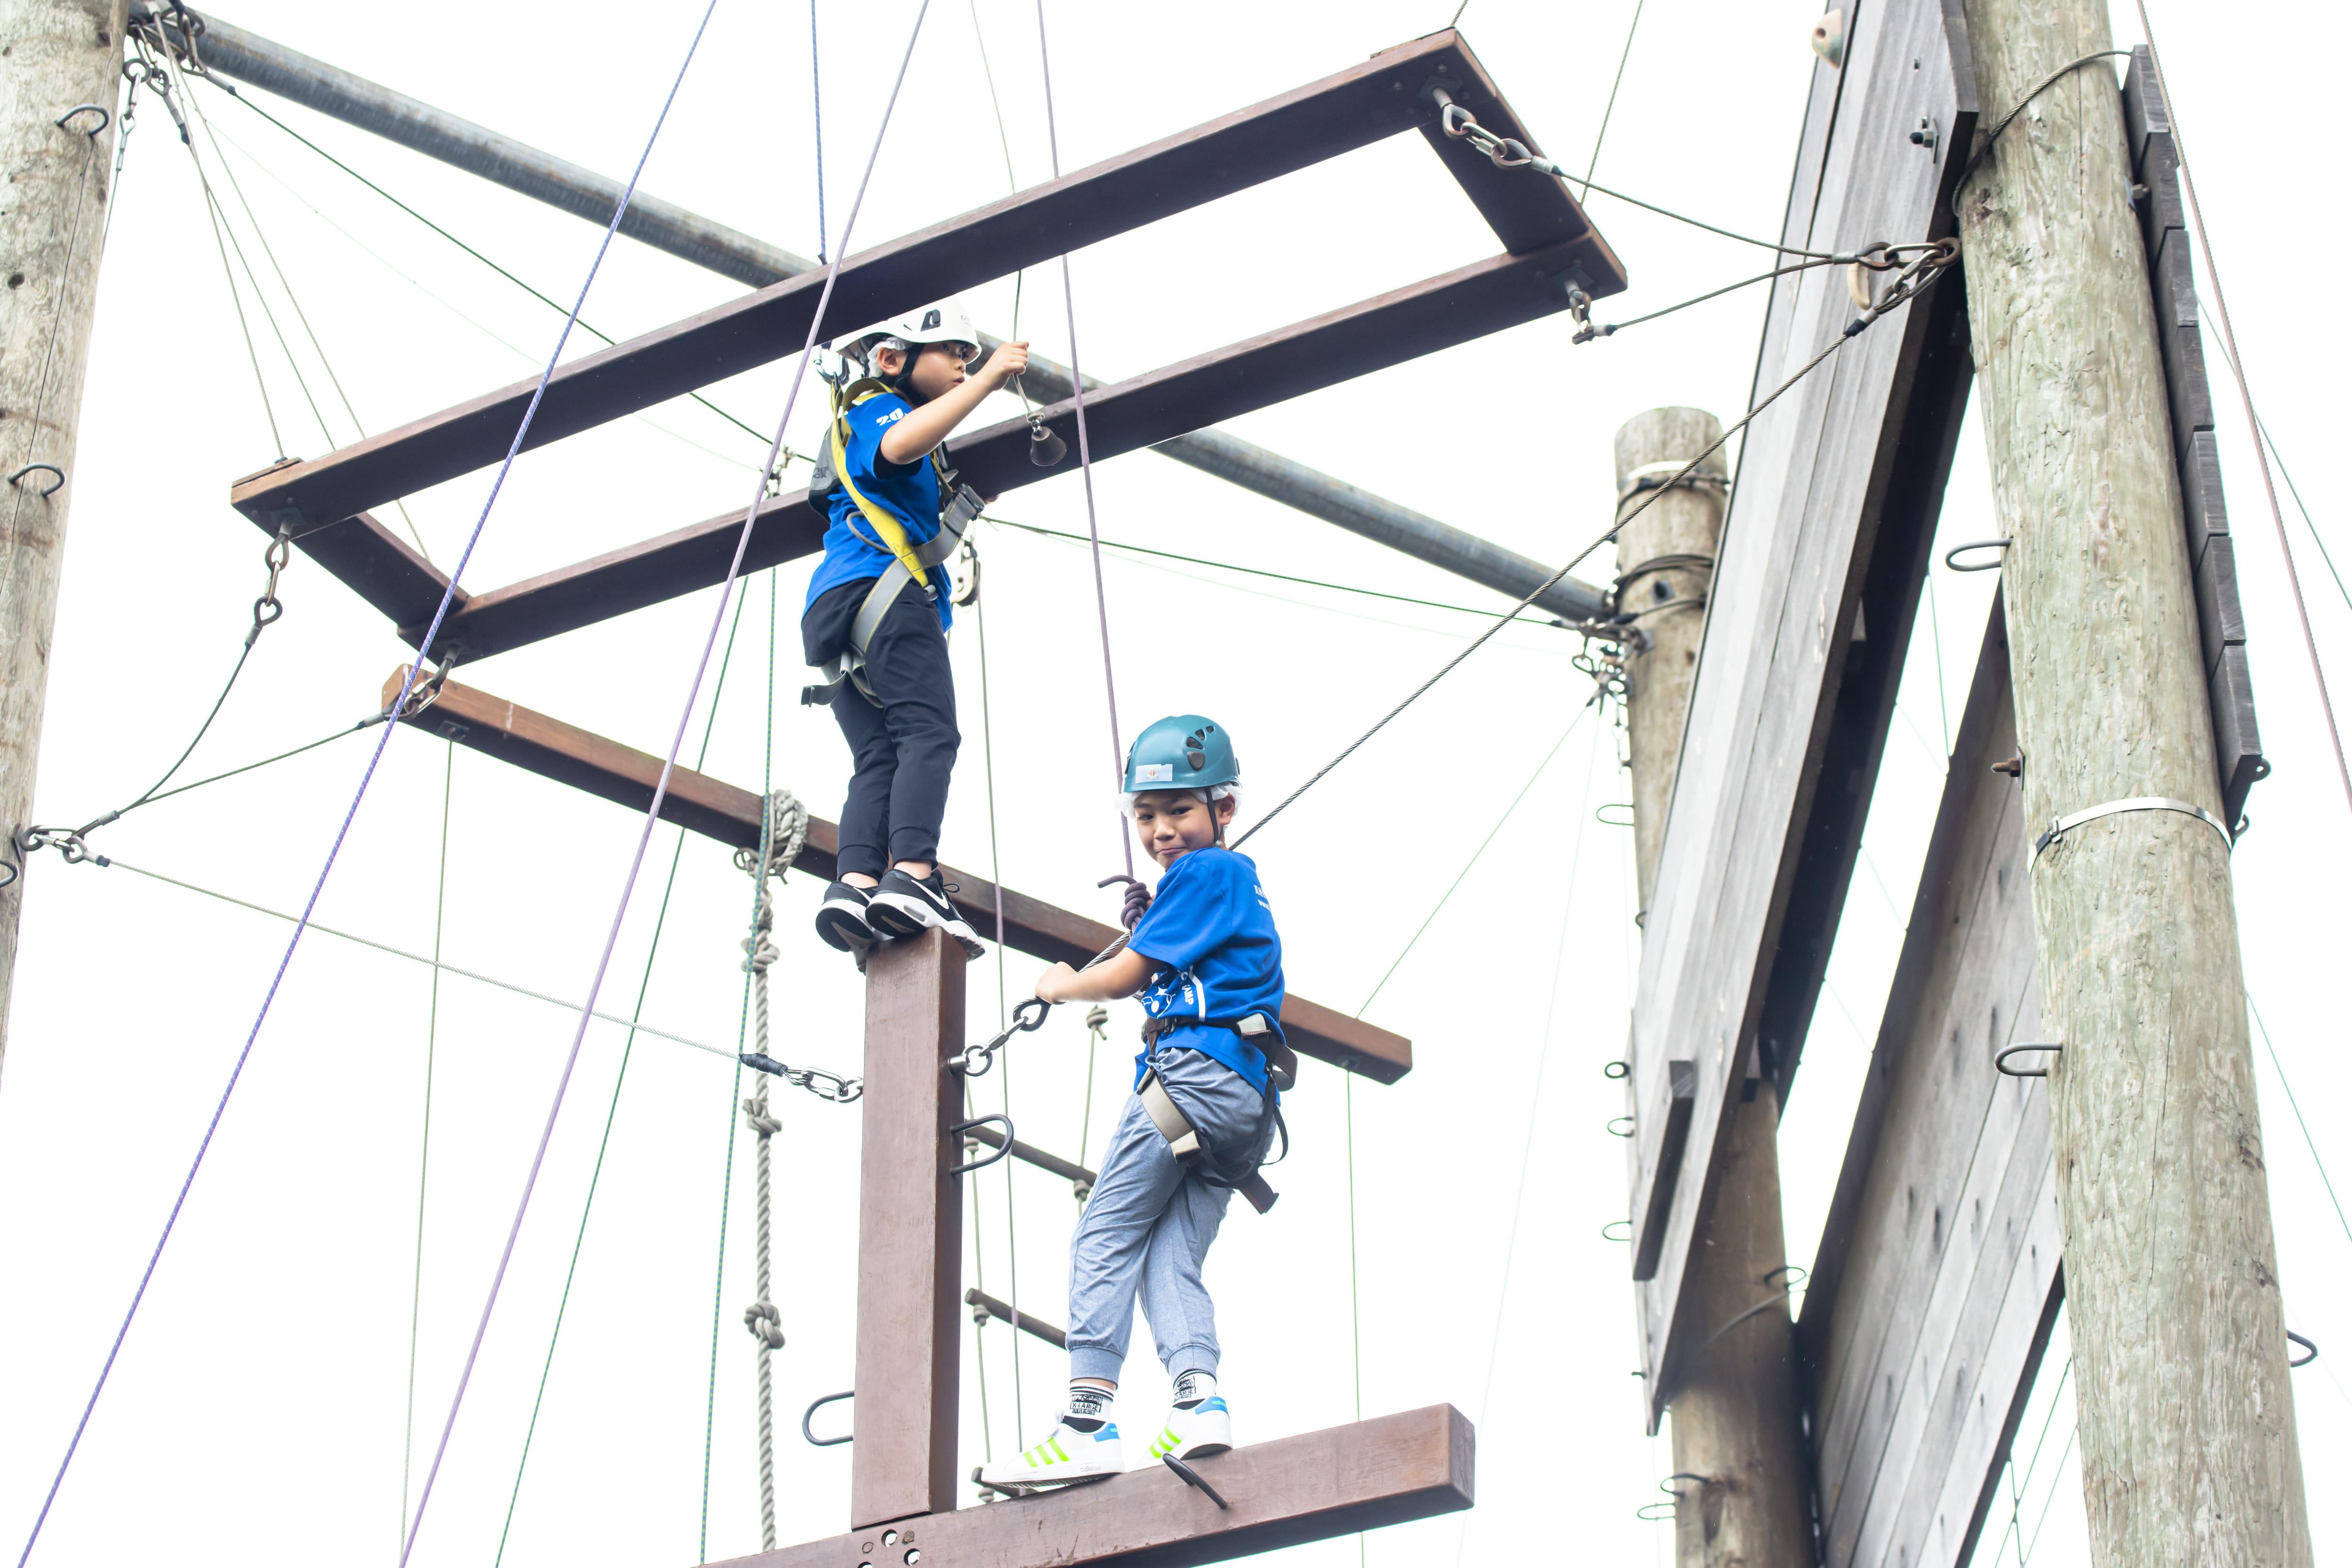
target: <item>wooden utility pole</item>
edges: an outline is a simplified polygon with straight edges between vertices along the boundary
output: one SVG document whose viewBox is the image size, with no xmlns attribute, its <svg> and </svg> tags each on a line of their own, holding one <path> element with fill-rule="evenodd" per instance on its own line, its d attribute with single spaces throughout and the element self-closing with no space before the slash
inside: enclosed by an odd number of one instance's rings
<svg viewBox="0 0 2352 1568">
<path fill-rule="evenodd" d="M 2311 1558 L 2211 722 L 2180 510 L 2175 442 L 2112 62 L 2100 58 L 2066 72 L 2016 117 L 1959 189 L 1972 347 L 2005 551 L 2004 588 L 2028 831 L 2038 839 L 2056 820 L 2106 806 L 2035 852 L 2030 872 L 2046 1038 L 2064 1043 L 2049 1076 L 2084 1479 L 2094 1562 L 2119 1568 L 2161 1563 L 2304 1566 Z M 1967 20 L 1988 121 L 2069 63 L 2112 47 L 2104 0 L 1966 0 Z"/>
<path fill-rule="evenodd" d="M 112 125 L 128 0 L 0 0 L 0 505 L 8 521 L 0 543 L 0 828 L 13 840 L 30 813 L 89 342 L 111 179 Z M 0 1058 L 4 1057 L 25 879 L 23 851 L 7 845 L 0 890 Z"/>
<path fill-rule="evenodd" d="M 1706 1218 L 1683 1300 L 1709 1336 L 1671 1395 L 1677 1560 L 1682 1568 L 1811 1568 L 1813 1554 L 1806 1502 L 1808 1473 L 1789 1313 L 1777 1145 L 1778 1098 L 1769 1079 L 1750 1079 L 1755 1088 L 1737 1109 L 1716 1204 Z M 1650 503 L 1620 536 L 1616 605 L 1640 634 L 1626 648 L 1627 715 L 1640 903 L 1646 912 L 1673 788 L 1725 507 L 1725 478 L 1717 458 Z M 1719 421 L 1699 409 L 1652 409 L 1621 426 L 1614 442 L 1620 518 L 1722 437 Z"/>
</svg>

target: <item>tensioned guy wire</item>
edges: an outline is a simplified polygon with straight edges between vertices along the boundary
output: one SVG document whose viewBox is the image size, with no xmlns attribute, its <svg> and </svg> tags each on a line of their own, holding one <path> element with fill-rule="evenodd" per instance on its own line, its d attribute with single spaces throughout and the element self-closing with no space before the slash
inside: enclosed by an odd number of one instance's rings
<svg viewBox="0 0 2352 1568">
<path fill-rule="evenodd" d="M 19 1557 L 18 1568 L 28 1563 L 43 1528 L 207 1153 L 275 1000 L 382 760 L 394 724 L 385 724 L 341 824 L 196 1150 Z M 599 271 L 717 2 L 711 0 L 601 241 L 571 312 L 539 377 L 530 400 L 418 648 L 432 647 L 449 611 L 462 578 L 538 411 L 577 316 Z M 406 668 L 400 694 L 387 711 L 399 712 L 419 679 L 425 657 L 421 650 Z M 434 1479 L 429 1474 L 416 1513 L 420 1521 Z M 414 1525 L 401 1560 L 414 1548 Z"/>
<path fill-rule="evenodd" d="M 1074 414 L 1087 516 L 1115 777 L 1123 784 L 1126 760 L 1119 731 L 1095 493 L 1093 485 L 1086 400 L 1086 382 L 1079 357 L 1068 255 L 1066 251 L 1060 258 L 1071 359 L 1070 365 Z M 1051 81 L 1044 0 L 1036 0 L 1041 70 L 1053 178 L 1061 178 L 1057 130 Z M 1133 845 L 1122 819 L 1118 835 L 1128 879 L 1133 886 Z"/>
<path fill-rule="evenodd" d="M 826 273 L 768 455 L 744 514 L 729 568 L 628 866 L 614 915 L 593 973 L 587 994 L 467 1357 L 417 1510 L 419 1525 L 439 1470 L 540 1174 L 647 850 L 677 765 L 677 761 L 732 599 L 755 522 L 766 496 L 766 473 L 774 467 L 822 331 L 841 264 L 903 85 L 930 0 L 922 0 L 854 201 Z M 416 1529 L 413 1524 L 402 1564 L 414 1549 Z M 439 616 L 422 646 L 430 647 L 438 628 Z"/>
</svg>

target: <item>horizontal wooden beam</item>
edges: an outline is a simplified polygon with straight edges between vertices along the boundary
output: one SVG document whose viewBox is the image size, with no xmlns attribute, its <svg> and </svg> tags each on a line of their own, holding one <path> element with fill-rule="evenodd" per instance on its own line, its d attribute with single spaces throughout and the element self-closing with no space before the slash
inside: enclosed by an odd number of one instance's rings
<svg viewBox="0 0 2352 1568">
<path fill-rule="evenodd" d="M 890 1540 L 877 1528 L 730 1561 L 731 1568 L 893 1568 L 913 1559 L 940 1568 L 1188 1568 L 1467 1509 L 1474 1503 L 1475 1436 L 1469 1420 L 1450 1405 L 1437 1405 L 1235 1449 L 1191 1463 L 1229 1506 L 1225 1510 L 1158 1463 L 1052 1495 L 982 1505 L 898 1521 Z"/>
<path fill-rule="evenodd" d="M 1493 258 L 1087 394 L 1087 440 L 1097 461 L 1142 448 L 1233 416 L 1566 309 L 1562 270 L 1574 263 L 1573 246 L 1527 256 Z M 456 650 L 467 662 L 716 584 L 724 578 L 743 523 L 741 509 L 515 584 L 476 595 L 446 619 L 432 657 Z M 1066 399 L 1039 411 L 1070 452 L 1055 469 L 1034 465 L 1026 419 L 1008 420 L 950 443 L 948 455 L 963 480 L 992 496 L 1076 468 L 1076 403 Z M 753 573 L 820 550 L 824 524 L 799 491 L 765 500 L 755 521 L 743 569 Z M 439 601 L 438 584 L 414 596 L 401 635 L 415 643 Z"/>
<path fill-rule="evenodd" d="M 854 256 L 839 269 L 824 327 L 834 336 L 1433 121 L 1437 111 L 1423 91 L 1433 79 L 1461 82 L 1469 108 L 1498 127 L 1517 125 L 1459 38 L 1450 30 L 1389 51 L 1322 80 Z M 823 273 L 803 274 L 563 365 L 550 378 L 525 442 L 534 448 L 801 352 L 826 280 Z M 524 380 L 316 459 L 275 468 L 233 488 L 232 505 L 273 527 L 290 515 L 301 528 L 337 521 L 497 462 L 509 448 L 537 384 Z M 1481 210 L 1509 215 L 1507 236 L 1569 250 L 1595 298 L 1623 288 L 1624 270 L 1559 181 L 1446 151 L 1445 163 Z"/>
<path fill-rule="evenodd" d="M 531 772 L 640 812 L 650 805 L 662 760 L 455 681 L 445 681 L 432 705 L 403 721 Z M 1395 1082 L 1412 1069 L 1410 1040 L 1292 994 L 1279 1016 L 1286 1040 L 1296 1051 L 1384 1083 Z M 661 813 L 663 819 L 735 847 L 757 849 L 763 814 L 760 795 L 681 766 L 674 770 Z M 1045 960 L 1083 964 L 1116 939 L 1118 930 L 1008 889 L 1003 890 L 1003 945 Z M 961 888 L 951 899 L 982 936 L 994 939 L 996 889 L 989 880 L 944 866 L 945 879 Z M 838 825 L 813 816 L 797 868 L 829 880 L 837 871 Z M 403 665 L 386 680 L 383 700 L 388 703 L 398 696 L 407 668 Z"/>
</svg>

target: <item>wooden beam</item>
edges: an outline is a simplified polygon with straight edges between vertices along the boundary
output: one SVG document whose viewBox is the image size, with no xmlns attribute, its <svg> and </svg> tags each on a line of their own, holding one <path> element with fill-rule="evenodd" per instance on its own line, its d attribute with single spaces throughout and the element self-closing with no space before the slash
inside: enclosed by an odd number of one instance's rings
<svg viewBox="0 0 2352 1568">
<path fill-rule="evenodd" d="M 951 1129 L 961 1118 L 961 1081 L 947 1064 L 965 1042 L 965 953 L 944 931 L 935 930 L 878 948 L 866 961 L 866 1023 L 863 1068 L 866 1089 L 861 1145 L 855 1387 L 859 1391 L 850 1480 L 853 1528 L 951 1510 L 955 1507 L 960 1355 L 956 1285 L 961 1262 L 961 1143 Z"/>
<path fill-rule="evenodd" d="M 1566 309 L 1563 271 L 1575 265 L 1576 247 L 1567 245 L 1526 257 L 1493 258 L 1087 394 L 1088 438 L 1097 461 L 1143 448 L 1227 418 Z M 453 649 L 473 661 L 714 584 L 724 580 L 743 521 L 740 508 L 690 526 L 473 597 L 447 619 L 433 657 Z M 952 441 L 948 455 L 964 481 L 991 496 L 1076 469 L 1076 404 L 1066 399 L 1039 411 L 1072 453 L 1055 469 L 1032 463 L 1028 422 L 1014 418 Z M 762 502 L 744 562 L 747 574 L 821 550 L 824 523 L 798 491 Z M 401 634 L 414 644 L 439 600 L 437 585 L 429 596 L 417 596 Z"/>
<path fill-rule="evenodd" d="M 403 721 L 640 813 L 649 805 L 660 771 L 660 759 L 455 681 L 446 681 L 436 702 Z M 1286 1037 L 1295 1050 L 1383 1083 L 1394 1083 L 1412 1068 L 1411 1040 L 1293 994 L 1280 1013 Z M 673 771 L 662 818 L 734 847 L 757 849 L 762 807 L 757 795 L 680 766 Z M 1082 964 L 1116 939 L 1118 930 L 1008 889 L 1003 891 L 1005 946 L 1047 961 Z M 948 866 L 945 878 L 961 888 L 952 900 L 982 936 L 996 939 L 994 884 Z M 838 826 L 812 815 L 806 844 L 796 865 L 827 880 L 835 875 Z M 397 697 L 407 667 L 401 666 L 384 684 L 383 701 Z"/>
<path fill-rule="evenodd" d="M 2060 1289 L 2057 1218 L 2047 1096 L 2036 1081 L 2000 1076 L 1992 1056 L 2005 1046 L 2042 1037 L 2030 897 L 2023 869 L 2030 847 L 2016 782 L 1990 769 L 2016 751 L 2002 607 L 1994 604 L 1914 906 L 1799 1327 L 1800 1355 L 1810 1384 L 1824 1557 L 1831 1568 L 1906 1562 L 1916 1568 L 1955 1568 L 1966 1562 L 2036 1368 Z"/>
<path fill-rule="evenodd" d="M 1785 1084 L 1843 899 L 1887 720 L 1957 421 L 1960 356 L 1948 354 L 1957 285 L 1949 279 L 1859 338 L 1755 421 L 1744 444 L 1643 947 L 1633 1032 L 1634 1260 L 1653 1420 L 1674 1393 L 1679 1359 L 1715 1328 L 1684 1311 L 1682 1283 L 1751 1054 L 1766 1045 L 1780 1058 L 1762 1064 Z M 1809 248 L 1855 248 L 1876 239 L 1924 240 L 1951 228 L 1947 199 L 1974 129 L 1976 89 L 1956 0 L 1901 0 L 1858 14 L 1839 81 L 1815 84 L 1837 98 L 1834 114 L 1809 113 L 1810 147 L 1794 184 L 1784 238 Z M 1840 334 L 1853 314 L 1844 276 L 1819 268 L 1781 281 L 1771 300 L 1756 385 L 1765 393 Z M 1664 1159 L 1677 1062 L 1696 1076 L 1687 1142 L 1680 1160 Z M 1784 1037 L 1759 1036 L 1768 1000 Z M 1924 146 L 1907 138 L 1924 121 L 1935 133 Z M 1790 910 L 1808 911 L 1801 931 L 1787 928 Z M 1775 999 L 1776 974 L 1795 992 Z M 1796 949 L 1780 967 L 1785 932 Z"/>
<path fill-rule="evenodd" d="M 1474 1502 L 1475 1435 L 1468 1420 L 1450 1405 L 1437 1405 L 1235 1449 L 1192 1464 L 1231 1507 L 1225 1511 L 1159 1464 L 1051 1495 L 973 1507 L 901 1523 L 891 1540 L 874 1529 L 730 1561 L 733 1568 L 896 1568 L 918 1551 L 924 1564 L 983 1568 L 1188 1568 L 1466 1509 Z"/>
<path fill-rule="evenodd" d="M 1485 121 L 1517 125 L 1457 36 L 1448 29 L 1305 87 L 856 255 L 839 269 L 825 323 L 835 333 L 906 310 L 1433 121 L 1437 111 L 1423 94 L 1432 79 L 1459 80 L 1473 89 L 1465 102 Z M 800 352 L 826 279 L 809 272 L 562 365 L 549 381 L 525 445 L 536 447 Z M 232 490 L 232 505 L 272 527 L 289 512 L 305 527 L 343 518 L 499 461 L 509 447 L 537 384 L 524 380 L 321 458 L 275 469 Z M 1624 270 L 1559 181 L 1450 156 L 1445 160 L 1477 205 L 1538 214 L 1532 226 L 1515 225 L 1505 241 L 1549 237 L 1583 273 L 1594 298 L 1622 289 Z"/>
</svg>

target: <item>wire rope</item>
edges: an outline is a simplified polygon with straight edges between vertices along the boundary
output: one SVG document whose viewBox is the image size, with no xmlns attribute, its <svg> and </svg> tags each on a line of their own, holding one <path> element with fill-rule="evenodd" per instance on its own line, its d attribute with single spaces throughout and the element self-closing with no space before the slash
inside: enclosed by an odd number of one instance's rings
<svg viewBox="0 0 2352 1568">
<path fill-rule="evenodd" d="M 278 459 L 283 462 L 288 455 L 252 336 L 222 232 L 216 203 L 213 199 L 199 161 L 196 165 L 200 184 L 204 185 L 204 201 L 236 315 Z M 194 142 L 190 141 L 186 142 L 194 162 Z"/>
<path fill-rule="evenodd" d="M 299 132 L 248 98 L 228 88 L 228 84 L 205 78 L 229 93 L 232 99 L 468 256 L 551 310 L 562 310 L 570 309 Z M 687 397 L 753 438 L 765 441 L 767 435 L 713 402 L 698 391 L 687 394 Z M 585 321 L 575 322 L 579 329 L 609 347 L 616 341 Z"/>
<path fill-rule="evenodd" d="M 1115 779 L 1124 782 L 1125 752 L 1120 741 L 1105 584 L 1102 571 L 1097 504 L 1092 475 L 1088 423 L 1086 406 L 1086 381 L 1079 354 L 1069 258 L 1066 251 L 1060 259 L 1071 358 L 1070 374 L 1074 416 L 1087 518 Z M 1061 173 L 1044 0 L 1035 0 L 1042 82 L 1053 177 L 1059 181 Z M 1118 837 L 1128 880 L 1134 883 L 1133 846 L 1122 818 Z"/>
<path fill-rule="evenodd" d="M 618 1066 L 552 1325 L 502 1525 L 492 1568 L 500 1568 L 510 1534 L 529 1458 L 574 1281 L 630 1063 L 680 865 L 687 830 L 680 826 L 673 850 Z M 710 706 L 697 757 L 697 771 L 706 763 L 746 599 L 739 599 L 726 646 L 715 677 Z"/>
<path fill-rule="evenodd" d="M 810 0 L 809 8 L 811 51 L 812 107 L 814 132 L 814 159 L 818 246 L 817 259 L 821 266 L 827 261 L 826 248 L 828 230 L 824 199 L 824 172 L 817 0 Z"/>
<path fill-rule="evenodd" d="M 1897 304 L 1906 303 L 1942 273 L 1940 264 L 1914 280 L 1915 286 L 1898 299 L 1891 296 L 1866 314 L 1856 318 L 1824 347 L 1664 483 L 1648 493 L 1642 500 L 1519 601 L 1520 608 L 1533 604 L 1591 554 L 1611 541 L 1657 500 L 1692 472 L 1794 386 Z M 1236 849 L 1271 822 L 1510 623 L 1500 619 L 1484 630 L 1236 839 Z"/>
<path fill-rule="evenodd" d="M 403 1489 L 398 1528 L 404 1535 L 412 1480 L 415 1384 L 429 1171 L 429 1161 L 446 900 L 456 743 L 445 742 L 445 772 L 438 858 L 421 1117 L 419 1172 L 412 1272 L 412 1297 L 408 1342 L 402 1473 Z"/>
<path fill-rule="evenodd" d="M 31 1556 L 91 1417 L 152 1279 L 155 1271 L 224 1117 L 299 944 L 301 935 L 310 921 L 379 766 L 394 726 L 386 724 L 343 816 L 292 934 L 278 962 L 253 1024 L 238 1053 L 146 1264 L 121 1325 L 114 1336 L 89 1396 L 20 1554 L 18 1568 L 23 1568 Z M 483 532 L 535 417 L 568 338 L 572 325 L 601 267 L 644 167 L 693 58 L 694 48 L 690 47 L 671 87 L 629 182 L 599 245 L 574 306 L 535 385 L 533 394 L 448 580 L 420 647 L 432 647 L 453 603 L 465 569 Z M 468 1378 L 479 1347 L 481 1333 L 478 1331 L 451 1413 L 416 1510 L 416 1524 L 412 1524 L 403 1552 L 403 1567 L 414 1545 L 416 1525 L 421 1523 L 424 1510 L 429 1499 L 463 1394 L 464 1379 Z M 425 658 L 421 652 L 406 668 L 400 694 L 386 710 L 396 713 L 406 701 L 420 678 Z M 501 1276 L 514 1239 L 509 1236 L 507 1253 L 500 1265 Z M 698 46 L 702 33 L 699 26 L 695 35 L 695 45 Z M 581 1028 L 584 1034 L 587 1015 L 583 1014 Z M 702 26 L 707 26 L 709 13 L 706 9 Z M 594 996 L 592 989 L 588 1005 L 593 1008 Z M 538 1163 L 535 1160 L 532 1173 L 535 1179 Z"/>
<path fill-rule="evenodd" d="M 2212 283 L 2224 353 L 2241 396 L 2297 616 L 2348 806 L 2352 806 L 2352 764 L 2348 764 L 2299 575 L 2290 546 L 2248 378 L 2245 374 L 2225 295 L 2203 218 L 2178 114 L 2172 112 L 2172 102 L 2145 0 L 2135 0 L 2147 45 L 2156 88 L 2167 109 L 2180 168 L 2180 178 L 2208 278 Z"/>
<path fill-rule="evenodd" d="M 1547 1006 L 1528 1104 L 1528 1119 L 1489 1340 L 1489 1355 L 1478 1407 L 1477 1426 L 1486 1426 L 1520 1226 L 1542 1093 L 1557 1016 L 1559 987 L 1564 972 L 1566 945 L 1576 893 L 1576 879 L 1586 826 L 1591 819 L 1588 806 L 1602 731 L 1596 723 L 1576 816 L 1577 825 L 1563 894 L 1555 950 L 1555 963 L 1547 995 Z M 1463 1561 L 1470 1521 L 1465 1511 L 1457 1537 L 1455 1564 Z"/>
<path fill-rule="evenodd" d="M 1008 1017 L 1002 873 L 993 770 L 992 718 L 983 595 L 975 592 L 972 604 L 980 665 L 983 750 L 983 764 L 995 928 L 992 933 L 995 960 L 1000 1030 L 1005 1026 Z M 1018 1282 L 1017 1224 L 1011 1161 L 1003 1162 L 1007 1228 L 1007 1305 L 1016 1310 L 1011 1352 L 1013 1360 L 1014 1432 L 1016 1447 L 1025 1427 L 1021 1364 L 1021 1333 L 1017 1326 Z M 1011 1053 L 1007 1053 L 1002 1092 L 1003 1112 L 1009 1122 L 1013 1115 Z"/>
<path fill-rule="evenodd" d="M 188 92 L 186 99 L 191 115 L 213 144 L 214 154 L 237 202 L 297 320 L 359 439 L 366 439 L 368 433 L 277 256 L 257 215 L 244 190 L 197 94 Z M 422 556 L 430 563 L 430 553 L 402 498 L 395 498 L 393 503 Z M 337 443 L 321 418 L 320 424 L 331 447 Z"/>
<path fill-rule="evenodd" d="M 1102 548 L 1125 553 L 1389 601 L 1493 619 L 1519 619 L 1531 626 L 1566 626 L 1568 623 L 1550 617 L 1529 616 L 1524 605 L 1513 610 L 1495 611 L 1307 578 L 1229 563 L 1201 558 L 1104 539 Z M 1045 537 L 1084 544 L 1090 542 L 1087 536 L 1017 521 L 989 512 L 984 520 L 993 524 Z"/>
<path fill-rule="evenodd" d="M 1643 0 L 1636 0 L 1609 95 L 1581 184 L 1589 191 L 1617 100 L 1643 12 Z"/>
<path fill-rule="evenodd" d="M 2324 1160 L 2284 1071 L 2283 1064 L 2256 1005 L 2249 993 L 2248 1005 L 2296 1121 L 2305 1141 L 2348 1242 L 2352 1242 L 2352 1219 L 2348 1219 L 2325 1165 Z"/>
<path fill-rule="evenodd" d="M 2265 425 L 2263 429 L 2263 437 L 2279 468 L 2281 479 L 2286 484 L 2311 536 L 2348 608 L 2352 608 L 2352 589 L 2348 589 L 2299 490 L 2293 480 L 2275 443 Z"/>
</svg>

